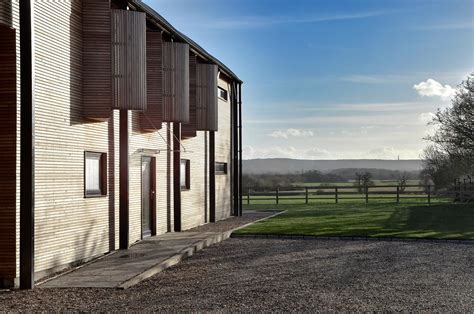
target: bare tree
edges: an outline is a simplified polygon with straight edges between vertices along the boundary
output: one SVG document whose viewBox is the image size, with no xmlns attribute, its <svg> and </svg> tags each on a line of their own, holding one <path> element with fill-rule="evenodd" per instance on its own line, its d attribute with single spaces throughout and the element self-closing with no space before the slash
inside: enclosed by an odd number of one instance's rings
<svg viewBox="0 0 474 314">
<path fill-rule="evenodd" d="M 460 84 L 452 101 L 452 106 L 443 110 L 438 110 L 433 120 L 430 124 L 436 126 L 436 132 L 427 138 L 432 144 L 426 148 L 423 154 L 424 164 L 424 173 L 429 175 L 437 187 L 445 186 L 452 183 L 459 176 L 471 174 L 474 172 L 474 73 L 472 73 Z"/>
<path fill-rule="evenodd" d="M 398 185 L 399 185 L 400 192 L 404 192 L 406 188 L 408 181 L 408 176 L 406 172 L 405 172 L 399 177 L 398 181 Z"/>
</svg>

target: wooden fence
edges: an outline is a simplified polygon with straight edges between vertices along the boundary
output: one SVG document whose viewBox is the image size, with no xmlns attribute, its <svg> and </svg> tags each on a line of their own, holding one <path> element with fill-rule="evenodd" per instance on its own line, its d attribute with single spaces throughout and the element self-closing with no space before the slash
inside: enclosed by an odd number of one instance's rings
<svg viewBox="0 0 474 314">
<path fill-rule="evenodd" d="M 283 202 L 288 204 L 288 202 L 295 203 L 308 204 L 313 200 L 337 203 L 347 200 L 359 200 L 367 203 L 371 200 L 384 200 L 399 203 L 409 200 L 419 202 L 425 202 L 430 205 L 433 200 L 470 201 L 474 201 L 474 193 L 472 189 L 460 191 L 454 189 L 440 192 L 435 190 L 432 185 L 409 185 L 403 186 L 385 185 L 363 186 L 333 185 L 335 186 L 300 186 L 265 188 L 247 188 L 243 196 L 243 202 L 247 204 L 279 204 Z"/>
</svg>

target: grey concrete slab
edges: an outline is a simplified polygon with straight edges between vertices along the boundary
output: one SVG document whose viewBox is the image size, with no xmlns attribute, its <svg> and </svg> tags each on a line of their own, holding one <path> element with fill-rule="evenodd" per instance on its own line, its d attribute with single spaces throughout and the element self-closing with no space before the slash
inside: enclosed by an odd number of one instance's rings
<svg viewBox="0 0 474 314">
<path fill-rule="evenodd" d="M 161 271 L 178 263 L 185 258 L 191 256 L 196 252 L 206 247 L 229 238 L 233 231 L 248 225 L 251 223 L 226 231 L 213 232 L 203 231 L 175 233 L 170 233 L 148 238 L 134 245 L 128 250 L 115 253 L 104 257 L 92 263 L 87 264 L 70 272 L 54 278 L 41 284 L 42 288 L 118 288 L 125 289 L 138 283 L 143 280 L 152 276 Z M 264 218 L 263 219 L 267 219 L 276 215 L 274 214 Z M 253 223 L 262 220 L 262 218 L 251 222 Z"/>
</svg>

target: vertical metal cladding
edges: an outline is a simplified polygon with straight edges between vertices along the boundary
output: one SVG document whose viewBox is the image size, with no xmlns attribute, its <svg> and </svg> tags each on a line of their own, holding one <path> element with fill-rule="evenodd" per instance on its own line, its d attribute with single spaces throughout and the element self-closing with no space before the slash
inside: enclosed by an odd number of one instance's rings
<svg viewBox="0 0 474 314">
<path fill-rule="evenodd" d="M 82 0 L 82 28 L 83 48 L 82 61 L 83 65 L 82 69 L 83 83 L 83 116 L 87 118 L 102 121 L 107 120 L 111 114 L 112 92 L 111 44 L 111 27 L 110 0 Z"/>
<path fill-rule="evenodd" d="M 15 277 L 16 273 L 16 178 L 16 142 L 17 138 L 16 93 L 16 38 L 15 30 L 0 25 L 0 132 L 0 149 L 2 153 L 0 155 L 0 279 L 10 278 L 10 280 Z"/>
<path fill-rule="evenodd" d="M 12 0 L 0 0 L 0 24 L 11 27 L 12 23 Z"/>
<path fill-rule="evenodd" d="M 143 111 L 147 109 L 146 55 L 146 13 L 124 10 L 111 10 L 112 22 L 112 96 L 112 109 L 135 110 Z"/>
<path fill-rule="evenodd" d="M 189 45 L 187 44 L 171 42 L 165 42 L 163 45 L 163 121 L 170 122 L 189 122 L 190 115 L 189 110 Z"/>
<path fill-rule="evenodd" d="M 196 79 L 196 108 L 197 115 L 196 126 L 197 130 L 204 131 L 217 131 L 218 129 L 217 91 L 217 77 L 218 69 L 217 65 L 211 64 L 200 64 L 198 63 L 196 68 L 197 72 Z"/>
<path fill-rule="evenodd" d="M 193 54 L 189 58 L 189 81 L 190 85 L 189 90 L 189 123 L 182 123 L 182 138 L 184 139 L 189 138 L 196 137 L 197 134 L 196 129 L 196 74 L 197 56 Z"/>
<path fill-rule="evenodd" d="M 162 37 L 161 32 L 155 31 L 147 31 L 146 36 L 146 64 L 147 72 L 146 70 L 147 92 L 147 110 L 140 114 L 140 126 L 143 131 L 153 131 L 162 127 L 163 89 L 162 43 Z"/>
</svg>

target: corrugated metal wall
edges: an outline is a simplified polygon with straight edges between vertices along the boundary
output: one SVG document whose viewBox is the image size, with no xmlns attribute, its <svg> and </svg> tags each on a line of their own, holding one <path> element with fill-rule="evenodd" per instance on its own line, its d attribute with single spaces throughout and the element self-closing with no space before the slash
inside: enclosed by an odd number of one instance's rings
<svg viewBox="0 0 474 314">
<path fill-rule="evenodd" d="M 216 219 L 219 220 L 231 216 L 231 183 L 232 179 L 231 170 L 231 121 L 231 107 L 230 96 L 228 101 L 223 101 L 222 99 L 218 99 L 219 122 L 219 130 L 215 134 L 215 161 L 227 163 L 228 167 L 228 173 L 225 175 L 216 175 Z M 218 82 L 220 87 L 229 91 L 229 97 L 230 95 L 230 84 L 220 78 Z"/>
<path fill-rule="evenodd" d="M 84 199 L 84 150 L 109 153 L 110 136 L 108 122 L 85 123 L 82 114 L 83 101 L 82 84 L 82 18 L 81 1 L 61 1 L 54 4 L 40 1 L 34 4 L 35 28 L 35 117 L 36 121 L 35 168 L 36 193 L 35 224 L 35 270 L 39 271 L 109 252 L 109 234 L 114 233 L 114 226 L 110 224 L 118 215 L 117 209 L 109 206 L 110 196 Z"/>
<path fill-rule="evenodd" d="M 163 121 L 170 122 L 189 122 L 189 44 L 165 42 L 163 44 L 163 77 L 164 81 L 163 94 Z"/>
<path fill-rule="evenodd" d="M 197 69 L 196 82 L 196 111 L 197 115 L 196 122 L 196 126 L 197 130 L 208 131 L 217 131 L 218 129 L 217 91 L 217 77 L 218 69 L 217 65 L 209 64 L 202 64 L 198 63 L 196 69 Z"/>
<path fill-rule="evenodd" d="M 147 98 L 146 69 L 146 13 L 124 10 L 114 10 L 112 11 L 112 81 L 113 109 L 139 110 L 142 111 L 146 110 Z"/>
<path fill-rule="evenodd" d="M 16 31 L 6 26 L 0 25 L 0 131 L 0 241 L 0 278 L 6 278 L 13 279 L 16 274 L 16 178 L 16 156 L 17 152 L 16 147 L 17 138 L 16 133 L 17 123 L 16 114 L 17 116 L 16 54 Z"/>
</svg>

